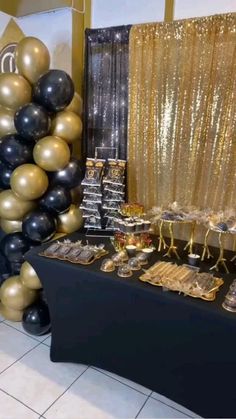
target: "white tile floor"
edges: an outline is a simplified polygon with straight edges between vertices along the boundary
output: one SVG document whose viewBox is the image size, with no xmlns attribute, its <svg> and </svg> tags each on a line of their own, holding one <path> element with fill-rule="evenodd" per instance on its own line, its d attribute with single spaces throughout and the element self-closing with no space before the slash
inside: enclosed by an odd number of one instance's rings
<svg viewBox="0 0 236 419">
<path fill-rule="evenodd" d="M 34 337 L 27 335 L 23 330 L 20 323 L 14 323 L 0 319 L 0 419 L 76 419 L 141 418 L 177 418 L 198 417 L 194 413 L 164 397 L 138 384 L 106 371 L 84 365 L 57 363 L 52 363 L 49 358 L 50 336 Z"/>
</svg>

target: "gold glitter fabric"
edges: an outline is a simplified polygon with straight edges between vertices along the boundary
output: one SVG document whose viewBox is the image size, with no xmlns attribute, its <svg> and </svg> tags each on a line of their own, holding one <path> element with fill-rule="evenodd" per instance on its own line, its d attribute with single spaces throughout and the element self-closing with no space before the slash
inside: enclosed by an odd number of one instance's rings
<svg viewBox="0 0 236 419">
<path fill-rule="evenodd" d="M 176 201 L 182 205 L 195 205 L 202 208 L 211 208 L 215 210 L 235 208 L 236 200 L 236 39 L 236 14 L 226 14 L 197 19 L 191 19 L 165 23 L 134 25 L 130 31 L 129 128 L 128 159 L 128 191 L 129 201 L 142 203 L 148 209 L 154 206 L 161 206 Z"/>
</svg>

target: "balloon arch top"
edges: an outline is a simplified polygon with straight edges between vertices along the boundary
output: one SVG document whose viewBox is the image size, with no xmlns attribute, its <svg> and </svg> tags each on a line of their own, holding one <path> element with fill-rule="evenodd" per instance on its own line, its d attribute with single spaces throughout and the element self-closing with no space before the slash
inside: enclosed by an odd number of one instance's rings
<svg viewBox="0 0 236 419">
<path fill-rule="evenodd" d="M 18 73 L 0 73 L 0 190 L 0 227 L 6 234 L 0 242 L 0 251 L 8 268 L 9 278 L 5 280 L 0 289 L 0 310 L 5 317 L 11 320 L 21 320 L 24 311 L 38 296 L 37 290 L 41 288 L 41 283 L 35 272 L 24 261 L 24 253 L 33 246 L 53 238 L 57 233 L 70 233 L 78 229 L 82 223 L 82 214 L 78 206 L 81 194 L 80 188 L 82 169 L 80 161 L 71 157 L 71 147 L 74 142 L 81 140 L 82 130 L 82 98 L 75 92 L 72 79 L 65 71 L 50 68 L 50 56 L 47 48 L 38 38 L 26 37 L 20 41 L 15 50 L 15 61 Z"/>
</svg>

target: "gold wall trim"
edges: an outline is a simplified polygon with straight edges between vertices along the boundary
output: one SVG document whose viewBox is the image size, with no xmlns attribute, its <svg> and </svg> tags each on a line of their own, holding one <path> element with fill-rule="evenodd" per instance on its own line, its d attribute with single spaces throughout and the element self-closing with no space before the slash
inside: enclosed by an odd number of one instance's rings
<svg viewBox="0 0 236 419">
<path fill-rule="evenodd" d="M 36 13 L 45 12 L 58 9 L 70 7 L 82 13 L 84 12 L 86 0 L 7 0 L 0 0 L 0 11 L 1 11 L 15 17 L 22 17 L 22 16 Z"/>
<path fill-rule="evenodd" d="M 175 0 L 165 0 L 165 11 L 164 20 L 168 22 L 169 21 L 173 21 L 174 19 L 174 6 Z"/>
</svg>

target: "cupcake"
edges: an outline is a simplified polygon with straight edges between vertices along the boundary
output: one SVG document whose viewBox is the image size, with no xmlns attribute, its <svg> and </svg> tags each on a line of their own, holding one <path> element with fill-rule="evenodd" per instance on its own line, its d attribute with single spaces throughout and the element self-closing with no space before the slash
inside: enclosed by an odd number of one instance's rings
<svg viewBox="0 0 236 419">
<path fill-rule="evenodd" d="M 145 220 L 144 223 L 144 229 L 145 231 L 149 231 L 151 227 L 151 222 L 147 220 Z"/>
</svg>

